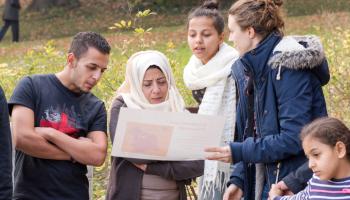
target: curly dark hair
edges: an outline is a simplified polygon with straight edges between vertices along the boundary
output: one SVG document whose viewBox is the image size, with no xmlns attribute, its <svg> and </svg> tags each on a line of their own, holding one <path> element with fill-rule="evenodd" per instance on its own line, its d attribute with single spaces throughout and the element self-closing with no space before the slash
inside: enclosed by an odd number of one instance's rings
<svg viewBox="0 0 350 200">
<path fill-rule="evenodd" d="M 342 142 L 345 144 L 347 157 L 350 161 L 350 131 L 346 125 L 338 119 L 330 117 L 324 117 L 315 120 L 312 122 L 303 127 L 303 128 L 300 135 L 301 140 L 303 140 L 308 136 L 318 139 L 321 142 L 325 144 L 329 145 L 333 147 L 335 146 L 337 142 Z"/>
<path fill-rule="evenodd" d="M 76 58 L 79 59 L 83 54 L 87 52 L 89 47 L 92 47 L 96 49 L 100 52 L 104 54 L 109 54 L 111 49 L 111 48 L 106 39 L 99 34 L 94 32 L 79 32 L 74 36 L 70 46 L 69 53 L 73 53 Z"/>
</svg>

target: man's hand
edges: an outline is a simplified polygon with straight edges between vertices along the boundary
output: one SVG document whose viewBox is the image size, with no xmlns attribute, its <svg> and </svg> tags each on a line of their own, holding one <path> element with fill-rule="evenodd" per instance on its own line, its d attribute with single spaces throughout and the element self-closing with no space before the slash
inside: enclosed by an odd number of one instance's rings
<svg viewBox="0 0 350 200">
<path fill-rule="evenodd" d="M 239 200 L 241 199 L 243 195 L 243 191 L 240 188 L 233 184 L 231 184 L 226 190 L 223 197 L 223 200 Z"/>
<path fill-rule="evenodd" d="M 229 163 L 233 162 L 232 161 L 232 156 L 230 146 L 227 146 L 223 147 L 214 147 L 206 148 L 205 151 L 209 153 L 206 157 L 207 160 L 215 160 L 224 162 Z"/>
</svg>

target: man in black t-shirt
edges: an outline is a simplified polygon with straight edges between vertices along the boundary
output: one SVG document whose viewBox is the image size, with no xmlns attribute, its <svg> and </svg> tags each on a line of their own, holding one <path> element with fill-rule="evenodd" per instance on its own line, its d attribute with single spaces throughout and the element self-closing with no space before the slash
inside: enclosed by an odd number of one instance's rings
<svg viewBox="0 0 350 200">
<path fill-rule="evenodd" d="M 12 196 L 12 189 L 13 191 L 12 184 L 12 141 L 9 120 L 8 111 L 6 97 L 0 85 L 0 200 L 11 200 Z"/>
<path fill-rule="evenodd" d="M 46 200 L 50 199 L 69 200 L 89 200 L 88 181 L 86 175 L 86 165 L 100 166 L 104 162 L 107 148 L 106 125 L 106 110 L 103 102 L 93 95 L 90 91 L 100 79 L 107 67 L 110 49 L 108 42 L 101 35 L 91 32 L 81 32 L 74 37 L 67 57 L 67 63 L 63 70 L 57 74 L 37 75 L 25 77 L 17 85 L 9 102 L 9 108 L 12 115 L 13 128 L 16 144 L 14 199 L 29 200 Z"/>
</svg>

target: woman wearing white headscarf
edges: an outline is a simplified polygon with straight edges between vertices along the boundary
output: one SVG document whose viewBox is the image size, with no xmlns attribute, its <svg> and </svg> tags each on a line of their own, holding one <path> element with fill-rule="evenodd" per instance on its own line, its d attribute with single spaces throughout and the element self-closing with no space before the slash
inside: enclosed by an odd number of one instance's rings
<svg viewBox="0 0 350 200">
<path fill-rule="evenodd" d="M 203 161 L 155 161 L 124 158 L 112 157 L 112 161 L 106 199 L 111 200 L 124 200 L 128 199 L 133 200 L 155 200 L 159 199 L 176 200 L 186 200 L 186 195 L 185 184 L 191 183 L 191 179 L 203 175 Z M 113 141 L 119 113 L 121 107 L 127 107 L 137 109 L 143 109 L 164 111 L 171 112 L 185 112 L 184 102 L 176 87 L 169 63 L 165 55 L 157 51 L 141 51 L 131 56 L 127 63 L 126 74 L 125 81 L 118 90 L 118 94 L 113 102 L 111 112 L 110 127 L 109 125 L 112 143 Z"/>
</svg>

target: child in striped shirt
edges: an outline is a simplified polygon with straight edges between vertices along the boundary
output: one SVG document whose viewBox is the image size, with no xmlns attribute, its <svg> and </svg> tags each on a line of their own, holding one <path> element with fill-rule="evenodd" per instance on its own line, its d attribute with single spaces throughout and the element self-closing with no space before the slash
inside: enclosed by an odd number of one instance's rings
<svg viewBox="0 0 350 200">
<path fill-rule="evenodd" d="M 309 160 L 309 166 L 314 173 L 307 186 L 303 191 L 291 196 L 282 196 L 282 191 L 276 185 L 272 185 L 269 195 L 270 200 L 296 200 L 319 199 L 332 199 L 350 200 L 350 131 L 339 119 L 325 117 L 318 119 L 307 125 L 302 129 L 301 138 L 304 151 Z"/>
</svg>

